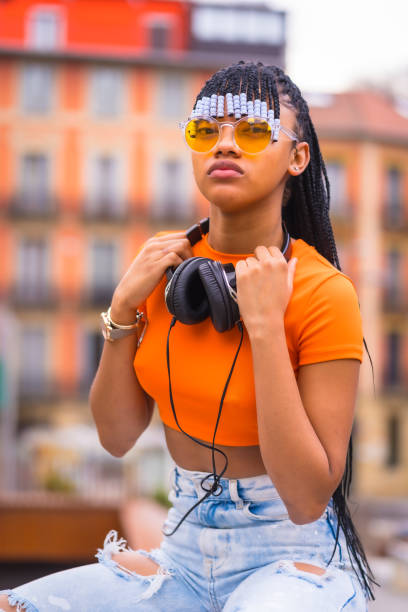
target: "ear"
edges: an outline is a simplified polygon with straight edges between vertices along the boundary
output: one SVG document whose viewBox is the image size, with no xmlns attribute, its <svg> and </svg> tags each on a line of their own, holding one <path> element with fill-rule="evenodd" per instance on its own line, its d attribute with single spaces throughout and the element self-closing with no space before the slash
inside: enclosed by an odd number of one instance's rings
<svg viewBox="0 0 408 612">
<path fill-rule="evenodd" d="M 289 165 L 288 167 L 288 171 L 290 175 L 295 176 L 299 175 L 305 170 L 308 165 L 310 161 L 310 153 L 309 146 L 307 142 L 302 141 L 302 142 L 296 144 L 291 152 Z"/>
</svg>

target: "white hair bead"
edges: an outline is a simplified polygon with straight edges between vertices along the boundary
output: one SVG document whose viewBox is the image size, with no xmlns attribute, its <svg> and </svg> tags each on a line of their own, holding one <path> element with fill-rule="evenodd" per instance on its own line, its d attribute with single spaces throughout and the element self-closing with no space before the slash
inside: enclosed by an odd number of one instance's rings
<svg viewBox="0 0 408 612">
<path fill-rule="evenodd" d="M 240 100 L 241 114 L 243 115 L 247 115 L 247 104 L 246 93 L 244 92 L 243 91 L 240 95 Z"/>
<path fill-rule="evenodd" d="M 280 128 L 280 120 L 279 118 L 275 118 L 274 120 L 274 124 L 275 126 L 273 132 L 273 139 L 274 141 L 278 141 Z"/>
<path fill-rule="evenodd" d="M 227 109 L 227 114 L 229 115 L 233 115 L 234 113 L 233 94 L 230 92 L 229 91 L 226 95 Z"/>
<path fill-rule="evenodd" d="M 261 117 L 267 119 L 267 105 L 266 101 L 262 101 L 261 104 Z"/>
<path fill-rule="evenodd" d="M 210 98 L 206 96 L 201 100 L 203 100 L 202 113 L 204 115 L 209 115 L 210 113 Z"/>
<path fill-rule="evenodd" d="M 210 112 L 211 116 L 216 116 L 217 112 L 217 94 L 213 94 L 211 95 L 210 108 Z"/>
<path fill-rule="evenodd" d="M 254 105 L 252 100 L 248 100 L 247 102 L 248 116 L 254 116 Z"/>
<path fill-rule="evenodd" d="M 271 107 L 268 111 L 268 122 L 269 120 L 272 124 L 274 121 L 274 111 Z"/>
<path fill-rule="evenodd" d="M 219 95 L 218 97 L 217 116 L 219 117 L 223 117 L 224 115 L 224 97 L 223 95 Z"/>
<path fill-rule="evenodd" d="M 240 105 L 240 98 L 238 94 L 237 94 L 233 96 L 234 106 L 235 118 L 237 119 L 241 118 Z"/>
</svg>

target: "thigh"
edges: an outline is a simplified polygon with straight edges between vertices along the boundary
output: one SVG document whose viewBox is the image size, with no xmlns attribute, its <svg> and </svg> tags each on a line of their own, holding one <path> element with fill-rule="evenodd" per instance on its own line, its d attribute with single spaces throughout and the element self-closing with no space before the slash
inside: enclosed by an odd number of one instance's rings
<svg viewBox="0 0 408 612">
<path fill-rule="evenodd" d="M 289 560 L 283 560 L 272 563 L 257 570 L 243 581 L 239 585 L 229 597 L 222 612 L 271 612 L 337 612 L 341 610 L 359 612 L 367 612 L 367 603 L 356 576 L 335 567 L 328 567 L 323 575 L 317 574 L 299 569 Z"/>
<path fill-rule="evenodd" d="M 133 573 L 118 572 L 98 562 L 54 573 L 7 591 L 0 591 L 0 594 L 8 593 L 11 606 L 19 603 L 31 612 L 48 612 L 52 610 L 76 612 L 118 612 L 136 609 L 141 612 L 162 612 L 170 610 L 189 612 L 193 610 L 204 611 L 195 595 L 175 572 L 158 573 L 151 576 L 144 576 Z"/>
</svg>

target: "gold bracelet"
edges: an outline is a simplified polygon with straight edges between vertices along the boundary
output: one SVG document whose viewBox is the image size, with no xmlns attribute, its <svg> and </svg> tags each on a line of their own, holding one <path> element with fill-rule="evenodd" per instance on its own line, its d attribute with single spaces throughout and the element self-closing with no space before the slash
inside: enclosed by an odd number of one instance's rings
<svg viewBox="0 0 408 612">
<path fill-rule="evenodd" d="M 136 322 L 132 324 L 128 325 L 122 325 L 117 323 L 112 320 L 111 315 L 111 305 L 108 309 L 107 314 L 108 319 L 111 325 L 116 328 L 121 329 L 128 330 L 136 328 L 139 324 L 140 320 L 144 317 L 144 313 L 139 311 L 138 309 L 136 312 Z"/>
</svg>

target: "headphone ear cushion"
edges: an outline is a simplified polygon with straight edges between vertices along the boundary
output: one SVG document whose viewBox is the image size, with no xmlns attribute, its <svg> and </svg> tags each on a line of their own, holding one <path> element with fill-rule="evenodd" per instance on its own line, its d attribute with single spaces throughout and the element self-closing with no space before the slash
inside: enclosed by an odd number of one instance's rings
<svg viewBox="0 0 408 612">
<path fill-rule="evenodd" d="M 170 313 L 176 316 L 177 320 L 185 324 L 193 324 L 203 321 L 209 314 L 209 307 L 206 293 L 203 287 L 198 271 L 199 265 L 206 259 L 201 257 L 193 257 L 182 262 L 176 269 L 166 289 L 165 299 L 167 307 Z"/>
<path fill-rule="evenodd" d="M 221 263 L 213 260 L 208 260 L 199 265 L 199 274 L 206 292 L 209 306 L 209 312 L 216 331 L 223 332 L 229 330 L 234 326 L 234 318 L 231 303 L 231 298 L 227 289 Z"/>
</svg>

